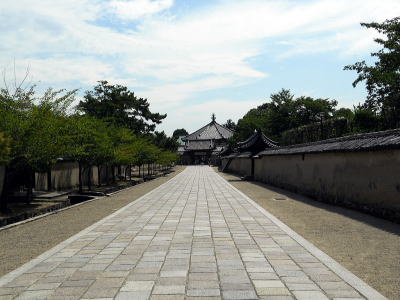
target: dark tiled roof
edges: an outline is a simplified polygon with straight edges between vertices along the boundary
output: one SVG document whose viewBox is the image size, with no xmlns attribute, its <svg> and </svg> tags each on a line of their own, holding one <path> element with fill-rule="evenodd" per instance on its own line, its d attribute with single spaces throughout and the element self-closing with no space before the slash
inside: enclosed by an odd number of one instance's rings
<svg viewBox="0 0 400 300">
<path fill-rule="evenodd" d="M 207 150 L 214 149 L 214 147 L 211 141 L 212 140 L 201 140 L 197 141 L 190 141 L 185 148 L 186 152 L 188 150 Z"/>
<path fill-rule="evenodd" d="M 212 121 L 212 122 L 208 124 L 196 131 L 184 138 L 183 140 L 202 140 L 221 139 L 226 139 L 230 138 L 233 134 L 233 132 L 214 121 Z"/>
<path fill-rule="evenodd" d="M 259 149 L 266 148 L 274 148 L 278 146 L 278 144 L 270 139 L 266 136 L 263 134 L 261 130 L 256 130 L 249 138 L 244 141 L 238 143 L 238 151 L 242 152 L 243 151 L 249 150 L 251 151 L 254 147 Z"/>
<path fill-rule="evenodd" d="M 365 151 L 377 149 L 400 149 L 400 129 L 399 129 L 355 135 L 331 139 L 310 143 L 287 146 L 269 149 L 263 151 L 258 154 L 259 156 L 270 155 L 285 155 L 296 154 L 311 153 L 334 152 L 344 152 Z"/>
<path fill-rule="evenodd" d="M 248 158 L 253 156 L 253 153 L 249 151 L 247 152 L 243 152 L 239 153 L 234 157 L 243 158 Z"/>
<path fill-rule="evenodd" d="M 249 151 L 247 152 L 234 152 L 228 155 L 221 155 L 222 158 L 248 158 L 253 156 L 253 153 Z"/>
</svg>

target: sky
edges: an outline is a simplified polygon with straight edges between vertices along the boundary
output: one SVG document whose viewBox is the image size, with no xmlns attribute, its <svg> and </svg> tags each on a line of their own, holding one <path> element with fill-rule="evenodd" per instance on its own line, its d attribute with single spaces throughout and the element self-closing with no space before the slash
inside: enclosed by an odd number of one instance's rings
<svg viewBox="0 0 400 300">
<path fill-rule="evenodd" d="M 167 113 L 167 118 L 156 128 L 170 135 L 176 128 L 184 128 L 191 132 L 211 121 L 211 114 L 215 112 L 218 123 L 223 123 L 229 118 L 236 121 L 250 109 L 268 101 L 270 95 L 283 88 L 288 89 L 296 96 L 306 96 L 335 99 L 341 107 L 350 107 L 365 100 L 365 86 L 351 87 L 357 73 L 343 70 L 344 66 L 362 60 L 372 63 L 371 52 L 378 49 L 373 40 L 378 35 L 375 31 L 361 27 L 360 22 L 383 21 L 400 15 L 400 1 L 394 0 L 164 0 L 0 0 L 0 67 L 8 85 L 21 80 L 29 67 L 28 83 L 36 84 L 38 93 L 49 87 L 57 89 L 79 89 L 77 101 L 100 80 L 126 86 L 139 97 L 147 98 L 153 112 Z"/>
</svg>

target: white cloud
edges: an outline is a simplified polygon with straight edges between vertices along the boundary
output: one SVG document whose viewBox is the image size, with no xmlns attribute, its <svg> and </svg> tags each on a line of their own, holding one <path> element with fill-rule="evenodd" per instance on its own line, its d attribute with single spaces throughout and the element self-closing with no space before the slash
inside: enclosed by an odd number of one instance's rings
<svg viewBox="0 0 400 300">
<path fill-rule="evenodd" d="M 130 20 L 135 20 L 140 18 L 146 16 L 158 13 L 163 11 L 169 8 L 173 5 L 173 0 L 139 0 L 127 1 L 113 0 L 109 4 L 119 18 Z"/>
<path fill-rule="evenodd" d="M 236 122 L 240 118 L 249 110 L 265 102 L 262 100 L 236 101 L 228 99 L 211 99 L 207 101 L 197 104 L 184 106 L 177 109 L 167 111 L 168 117 L 168 124 L 162 124 L 158 130 L 165 130 L 168 134 L 172 134 L 173 130 L 184 127 L 190 132 L 197 130 L 211 120 L 211 113 L 215 113 L 217 122 L 221 124 L 225 123 L 227 119 L 231 119 Z"/>
<path fill-rule="evenodd" d="M 141 96 L 150 99 L 153 106 L 158 110 L 163 110 L 174 107 L 189 99 L 193 94 L 200 93 L 228 86 L 237 86 L 245 84 L 237 79 L 239 78 L 222 76 L 213 76 L 202 79 L 185 82 L 170 84 L 165 84 L 156 86 L 152 86 L 145 90 L 136 93 Z"/>
<path fill-rule="evenodd" d="M 113 69 L 112 65 L 90 58 L 79 58 L 75 59 L 57 58 L 49 58 L 47 59 L 26 59 L 17 61 L 19 70 L 24 69 L 27 65 L 30 71 L 30 75 L 33 81 L 40 81 L 50 83 L 58 83 L 70 81 L 78 81 L 85 85 L 93 85 L 98 81 L 109 77 L 113 73 Z"/>
<path fill-rule="evenodd" d="M 139 27 L 134 30 L 122 32 L 110 27 L 99 26 L 94 22 L 101 17 L 113 18 L 107 8 L 111 6 L 118 10 L 117 17 L 126 18 L 125 14 L 135 14 L 134 18 L 162 11 L 172 6 L 173 1 L 167 0 L 150 1 L 146 0 L 126 1 L 114 0 L 108 3 L 103 1 L 73 0 L 58 2 L 47 0 L 37 1 L 23 0 L 19 1 L 5 1 L 0 4 L 4 19 L 0 41 L 3 46 L 1 52 L 3 58 L 31 57 L 38 54 L 50 57 L 64 52 L 77 55 L 86 54 L 89 60 L 102 55 L 101 61 L 108 60 L 107 56 L 118 56 L 119 63 L 124 66 L 124 72 L 135 77 L 143 76 L 152 77 L 158 81 L 189 80 L 199 76 L 240 76 L 244 78 L 261 78 L 267 75 L 247 62 L 250 59 L 264 53 L 275 45 L 267 39 L 283 37 L 290 46 L 286 55 L 332 51 L 347 54 L 371 49 L 371 33 L 359 26 L 359 21 L 380 20 L 398 15 L 400 11 L 400 5 L 397 1 L 355 0 L 350 2 L 342 0 L 329 0 L 308 2 L 282 1 L 232 1 L 214 2 L 205 9 L 194 11 L 180 18 L 168 19 L 155 17 L 142 20 Z"/>
<path fill-rule="evenodd" d="M 375 33 L 360 27 L 359 22 L 380 21 L 400 15 L 400 2 L 396 0 L 332 0 L 310 1 L 280 0 L 229 0 L 211 1 L 199 9 L 186 10 L 184 15 L 174 16 L 173 10 L 178 3 L 174 4 L 173 0 L 110 0 L 68 0 L 64 1 L 44 0 L 2 0 L 0 4 L 0 16 L 2 20 L 0 27 L 0 67 L 14 60 L 25 68 L 29 64 L 35 80 L 46 82 L 78 81 L 85 85 L 91 85 L 99 79 L 106 79 L 128 85 L 133 88 L 143 87 L 139 95 L 148 98 L 158 107 L 166 108 L 181 105 L 203 92 L 242 85 L 267 77 L 268 66 L 259 67 L 263 62 L 253 60 L 258 56 L 273 52 L 278 40 L 283 41 L 280 46 L 286 50 L 277 54 L 284 58 L 290 55 L 308 54 L 331 51 L 340 55 L 351 55 L 368 52 L 374 47 L 373 38 Z M 137 26 L 129 29 L 125 27 L 119 28 L 119 24 L 130 24 L 129 20 Z M 163 12 L 168 12 L 168 19 Z"/>
</svg>

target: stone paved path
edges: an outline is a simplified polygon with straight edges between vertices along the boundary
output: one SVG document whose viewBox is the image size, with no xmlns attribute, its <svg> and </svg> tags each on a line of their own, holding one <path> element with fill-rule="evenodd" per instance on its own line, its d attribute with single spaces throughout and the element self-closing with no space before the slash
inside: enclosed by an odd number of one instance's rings
<svg viewBox="0 0 400 300">
<path fill-rule="evenodd" d="M 145 196 L 66 241 L 27 264 L 0 279 L 0 299 L 198 299 L 367 299 L 386 299 L 274 218 L 237 190 L 207 166 L 189 167 L 177 176 Z"/>
</svg>

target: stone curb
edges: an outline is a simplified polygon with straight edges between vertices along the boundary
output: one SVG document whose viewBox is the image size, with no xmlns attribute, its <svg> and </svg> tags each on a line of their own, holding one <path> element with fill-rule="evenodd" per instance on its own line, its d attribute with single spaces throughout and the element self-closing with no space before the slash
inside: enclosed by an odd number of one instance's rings
<svg viewBox="0 0 400 300">
<path fill-rule="evenodd" d="M 133 201 L 124 206 L 111 214 L 105 217 L 62 242 L 33 259 L 14 270 L 1 277 L 0 278 L 0 288 L 17 277 L 21 275 L 36 265 L 48 258 L 68 245 L 94 229 L 98 226 L 122 212 L 139 201 L 143 201 L 147 196 L 153 193 L 162 187 L 170 181 L 173 180 L 183 173 L 179 173 L 159 186 L 144 195 Z M 98 198 L 89 200 L 85 202 L 97 200 Z M 85 203 L 79 203 L 80 205 Z M 114 193 L 118 193 L 118 191 Z"/>
<path fill-rule="evenodd" d="M 217 173 L 230 186 L 263 214 L 267 217 L 297 242 L 306 249 L 342 279 L 350 285 L 368 299 L 375 300 L 387 300 L 387 298 L 385 297 L 366 283 L 337 262 L 310 242 L 294 231 L 289 227 L 250 198 L 242 192 L 227 181 L 227 180 Z"/>
</svg>

